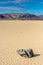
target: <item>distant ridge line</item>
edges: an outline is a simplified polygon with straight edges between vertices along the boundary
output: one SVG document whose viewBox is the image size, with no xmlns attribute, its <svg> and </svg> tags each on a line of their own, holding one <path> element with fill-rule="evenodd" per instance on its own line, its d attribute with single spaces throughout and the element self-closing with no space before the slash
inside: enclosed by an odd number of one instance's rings
<svg viewBox="0 0 43 65">
<path fill-rule="evenodd" d="M 43 20 L 43 15 L 38 16 L 33 14 L 25 13 L 3 13 L 5 14 L 0 14 L 0 19 L 5 20 L 3 19 L 8 20 Z"/>
</svg>

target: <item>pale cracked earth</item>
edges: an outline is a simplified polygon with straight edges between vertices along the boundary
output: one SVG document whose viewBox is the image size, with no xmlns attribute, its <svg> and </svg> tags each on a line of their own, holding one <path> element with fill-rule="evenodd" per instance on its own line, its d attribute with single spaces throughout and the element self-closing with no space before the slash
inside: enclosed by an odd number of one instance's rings
<svg viewBox="0 0 43 65">
<path fill-rule="evenodd" d="M 41 21 L 37 20 L 36 21 L 34 20 L 35 21 L 31 20 L 27 20 L 29 21 L 25 20 L 27 21 L 23 20 L 22 21 L 20 20 L 0 20 L 0 65 L 43 65 L 43 19 L 42 21 L 40 20 Z M 34 52 L 36 55 L 36 56 L 32 58 L 28 58 L 22 57 L 18 54 L 17 53 L 16 51 L 19 49 L 23 49 L 21 48 L 25 49 L 32 48 Z"/>
</svg>

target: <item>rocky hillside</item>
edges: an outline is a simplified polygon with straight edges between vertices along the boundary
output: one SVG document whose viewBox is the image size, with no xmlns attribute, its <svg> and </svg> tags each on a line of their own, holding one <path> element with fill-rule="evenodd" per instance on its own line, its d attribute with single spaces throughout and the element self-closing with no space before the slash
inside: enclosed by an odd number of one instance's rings
<svg viewBox="0 0 43 65">
<path fill-rule="evenodd" d="M 20 19 L 18 20 L 31 20 L 34 19 L 32 20 L 37 19 L 42 19 L 40 17 L 33 14 L 23 13 L 25 14 L 21 13 L 10 13 L 8 14 L 0 14 L 0 19 L 7 19 L 16 20 Z"/>
</svg>

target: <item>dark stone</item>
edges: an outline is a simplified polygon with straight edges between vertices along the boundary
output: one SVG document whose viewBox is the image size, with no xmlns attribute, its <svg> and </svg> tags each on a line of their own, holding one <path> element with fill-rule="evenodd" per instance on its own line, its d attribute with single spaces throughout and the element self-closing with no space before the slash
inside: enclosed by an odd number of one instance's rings
<svg viewBox="0 0 43 65">
<path fill-rule="evenodd" d="M 29 58 L 33 57 L 34 55 L 33 50 L 31 49 L 21 49 L 17 50 L 17 51 L 20 56 L 24 56 L 25 55 Z"/>
</svg>

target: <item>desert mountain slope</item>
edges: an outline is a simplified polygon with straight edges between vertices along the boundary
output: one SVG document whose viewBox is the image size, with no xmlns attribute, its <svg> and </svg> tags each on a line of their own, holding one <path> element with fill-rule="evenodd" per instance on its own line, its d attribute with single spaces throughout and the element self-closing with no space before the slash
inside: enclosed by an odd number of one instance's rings
<svg viewBox="0 0 43 65">
<path fill-rule="evenodd" d="M 24 13 L 11 13 L 7 14 L 0 14 L 0 19 L 12 19 L 17 20 L 15 19 L 26 20 L 37 19 L 42 19 L 40 17 L 33 14 L 26 13 L 22 14 Z"/>
</svg>

